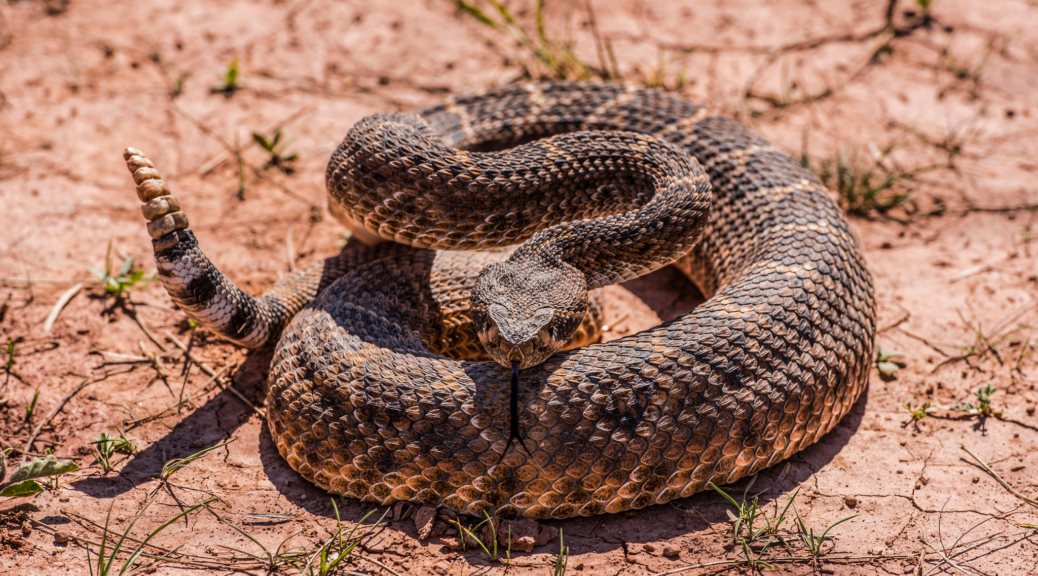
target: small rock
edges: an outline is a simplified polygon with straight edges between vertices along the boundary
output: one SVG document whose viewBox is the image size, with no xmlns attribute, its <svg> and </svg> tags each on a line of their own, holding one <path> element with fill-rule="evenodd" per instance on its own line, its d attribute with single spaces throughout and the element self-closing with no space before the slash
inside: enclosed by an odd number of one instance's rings
<svg viewBox="0 0 1038 576">
<path fill-rule="evenodd" d="M 661 553 L 666 557 L 670 557 L 670 558 L 679 556 L 680 552 L 680 548 L 674 545 L 665 545 Z"/>
<path fill-rule="evenodd" d="M 445 562 L 438 562 L 432 566 L 432 570 L 438 574 L 447 574 L 449 567 Z"/>
<path fill-rule="evenodd" d="M 457 519 L 457 514 L 452 510 L 445 508 L 438 511 L 438 515 L 439 519 L 445 522 L 449 522 L 453 520 Z"/>
<path fill-rule="evenodd" d="M 436 537 L 444 535 L 447 532 L 448 526 L 446 523 L 436 520 L 434 523 L 432 530 L 429 535 L 429 537 Z"/>
<path fill-rule="evenodd" d="M 54 542 L 58 544 L 66 544 L 70 542 L 72 538 L 68 533 L 60 530 L 54 531 Z"/>
<path fill-rule="evenodd" d="M 845 496 L 844 501 L 845 505 L 849 508 L 853 508 L 857 506 L 858 501 L 855 497 L 849 496 Z"/>
<path fill-rule="evenodd" d="M 508 546 L 510 541 L 512 549 L 522 552 L 531 552 L 536 544 L 540 530 L 540 526 L 534 521 L 529 519 L 525 519 L 517 521 L 505 520 L 501 522 L 498 532 L 498 542 L 503 545 Z"/>
<path fill-rule="evenodd" d="M 542 546 L 554 540 L 558 537 L 559 529 L 549 526 L 539 526 L 539 531 L 536 540 L 536 546 Z"/>
<path fill-rule="evenodd" d="M 651 553 L 655 552 L 655 547 L 652 543 L 647 543 L 643 545 L 643 550 L 646 552 L 651 554 Z"/>
<path fill-rule="evenodd" d="M 20 548 L 26 545 L 27 542 L 21 538 L 16 536 L 11 536 L 7 538 L 6 543 L 10 545 L 11 547 L 16 548 Z"/>
<path fill-rule="evenodd" d="M 451 537 L 444 538 L 440 538 L 440 542 L 446 549 L 458 551 L 463 549 L 463 544 L 459 538 Z"/>
<path fill-rule="evenodd" d="M 975 484 L 979 482 L 980 478 L 976 476 L 973 476 L 971 480 Z"/>
<path fill-rule="evenodd" d="M 27 520 L 22 522 L 21 529 L 23 536 L 30 536 L 33 530 L 31 525 L 29 521 Z"/>
<path fill-rule="evenodd" d="M 59 499 L 60 502 L 66 502 L 66 503 L 70 501 L 70 498 L 67 496 L 60 496 Z"/>
<path fill-rule="evenodd" d="M 585 566 L 585 564 L 581 562 L 581 563 L 576 564 L 574 567 L 575 570 L 580 571 L 584 570 Z"/>
<path fill-rule="evenodd" d="M 407 502 L 402 502 L 402 501 L 395 504 L 393 508 L 393 521 L 405 520 L 411 516 L 415 507 Z"/>
<path fill-rule="evenodd" d="M 423 540 L 430 537 L 432 533 L 436 516 L 436 509 L 428 506 L 423 506 L 415 513 L 414 518 L 415 525 L 417 532 L 418 538 Z"/>
<path fill-rule="evenodd" d="M 192 447 L 197 448 L 201 448 L 205 446 L 205 443 L 203 439 L 198 439 L 192 443 Z"/>
</svg>

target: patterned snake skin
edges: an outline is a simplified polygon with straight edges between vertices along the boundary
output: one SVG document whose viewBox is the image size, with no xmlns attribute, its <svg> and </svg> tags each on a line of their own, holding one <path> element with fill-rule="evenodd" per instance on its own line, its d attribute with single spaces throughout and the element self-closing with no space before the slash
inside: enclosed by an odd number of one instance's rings
<svg viewBox="0 0 1038 576">
<path fill-rule="evenodd" d="M 826 190 L 794 161 L 737 123 L 668 93 L 613 84 L 551 83 L 508 86 L 408 114 L 378 115 L 357 123 L 333 157 L 327 171 L 332 211 L 362 239 L 395 241 L 340 254 L 280 280 L 266 296 L 252 299 L 221 275 L 201 252 L 177 200 L 148 159 L 132 148 L 124 153 L 145 208 L 162 283 L 180 307 L 214 332 L 247 346 L 277 345 L 270 378 L 267 421 L 281 455 L 303 476 L 331 492 L 379 504 L 410 501 L 470 514 L 541 519 L 613 513 L 668 501 L 760 471 L 821 438 L 846 414 L 866 385 L 875 331 L 873 287 L 859 245 Z M 536 366 L 537 355 L 558 347 L 580 318 L 584 320 L 570 346 L 596 340 L 602 312 L 585 291 L 644 273 L 673 261 L 711 298 L 688 314 L 641 333 L 553 354 Z M 514 403 L 522 442 L 510 443 L 510 401 Z M 474 342 L 478 334 L 499 362 L 456 359 L 486 357 Z M 510 369 L 522 360 L 517 392 L 509 388 Z M 510 256 L 493 248 L 523 242 Z M 707 217 L 706 173 L 712 193 Z"/>
</svg>

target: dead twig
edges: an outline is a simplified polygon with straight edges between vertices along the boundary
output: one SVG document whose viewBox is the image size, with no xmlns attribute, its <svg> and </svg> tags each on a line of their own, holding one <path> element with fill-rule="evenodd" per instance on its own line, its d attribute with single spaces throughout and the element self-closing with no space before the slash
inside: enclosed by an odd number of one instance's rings
<svg viewBox="0 0 1038 576">
<path fill-rule="evenodd" d="M 166 332 L 166 337 L 178 348 L 185 352 L 188 359 L 198 365 L 201 370 L 210 376 L 216 377 L 217 373 L 204 361 L 188 350 L 187 346 L 169 332 Z M 233 387 L 233 383 L 229 382 L 225 388 L 234 395 L 257 414 L 264 418 L 266 417 L 265 411 L 257 407 L 236 390 Z"/>
<path fill-rule="evenodd" d="M 88 385 L 98 381 L 92 375 L 75 387 L 62 398 L 54 409 L 50 412 L 48 416 L 38 424 L 30 435 L 23 450 L 23 462 L 27 459 L 27 455 L 31 449 L 33 443 L 43 427 L 49 423 L 62 409 L 68 401 Z"/>
<path fill-rule="evenodd" d="M 53 324 L 62 310 L 67 304 L 83 287 L 83 283 L 78 283 L 66 291 L 58 300 L 46 318 L 43 327 L 45 332 L 49 332 Z"/>
<path fill-rule="evenodd" d="M 998 474 L 992 469 L 981 459 L 977 456 L 964 445 L 959 447 L 968 454 L 981 465 L 981 467 L 1008 491 L 1015 496 L 1033 507 L 1038 508 L 1038 501 L 1027 497 L 1019 492 L 1010 485 Z"/>
</svg>

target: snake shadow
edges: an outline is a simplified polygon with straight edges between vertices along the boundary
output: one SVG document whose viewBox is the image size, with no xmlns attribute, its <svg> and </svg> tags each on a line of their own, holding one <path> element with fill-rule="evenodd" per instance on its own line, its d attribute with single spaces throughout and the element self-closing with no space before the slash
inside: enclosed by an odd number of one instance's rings
<svg viewBox="0 0 1038 576">
<path fill-rule="evenodd" d="M 255 416 L 251 408 L 225 388 L 178 422 L 160 439 L 131 456 L 125 463 L 118 474 L 88 477 L 70 484 L 75 489 L 95 498 L 110 498 L 122 495 L 141 484 L 160 477 L 164 464 L 170 460 L 185 457 L 232 438 L 238 429 Z M 263 406 L 267 376 L 273 355 L 273 350 L 249 351 L 245 360 L 230 377 L 232 386 L 255 406 Z M 207 456 L 207 459 L 228 458 L 231 452 L 249 450 L 237 442 Z"/>
</svg>

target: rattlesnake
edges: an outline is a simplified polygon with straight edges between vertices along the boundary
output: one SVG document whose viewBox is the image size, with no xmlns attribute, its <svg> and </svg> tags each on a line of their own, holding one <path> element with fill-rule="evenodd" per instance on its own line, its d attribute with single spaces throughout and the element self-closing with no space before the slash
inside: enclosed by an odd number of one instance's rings
<svg viewBox="0 0 1038 576">
<path fill-rule="evenodd" d="M 349 251 L 281 279 L 264 298 L 250 298 L 220 274 L 203 255 L 180 207 L 150 160 L 133 148 L 124 152 L 149 222 L 160 279 L 180 308 L 219 335 L 251 347 L 276 344 L 267 403 L 269 427 L 280 453 L 302 476 L 333 493 L 379 504 L 412 501 L 469 514 L 558 518 L 628 510 L 661 503 L 760 471 L 819 439 L 847 413 L 867 383 L 875 331 L 873 285 L 858 244 L 846 220 L 823 186 L 792 159 L 734 121 L 660 90 L 610 84 L 557 82 L 506 86 L 408 114 L 376 115 L 358 122 L 332 157 L 327 172 L 331 211 L 364 239 L 395 241 Z M 597 338 L 602 309 L 585 291 L 644 273 L 673 261 L 711 298 L 689 313 L 641 333 L 556 353 L 583 319 L 572 346 Z M 476 336 L 497 361 L 457 359 L 485 357 Z M 524 242 L 511 256 L 495 249 Z"/>
</svg>

